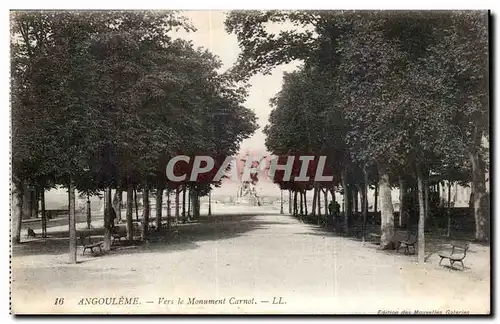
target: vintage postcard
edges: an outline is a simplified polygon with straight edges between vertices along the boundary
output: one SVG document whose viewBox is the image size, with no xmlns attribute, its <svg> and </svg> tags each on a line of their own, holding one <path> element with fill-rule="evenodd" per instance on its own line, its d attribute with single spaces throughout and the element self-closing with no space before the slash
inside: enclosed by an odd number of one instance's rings
<svg viewBox="0 0 500 324">
<path fill-rule="evenodd" d="M 490 17 L 488 11 L 399 11 L 377 10 L 270 11 L 66 10 L 10 11 L 11 93 L 11 313 L 19 314 L 315 314 L 444 315 L 491 314 L 489 30 Z"/>
</svg>

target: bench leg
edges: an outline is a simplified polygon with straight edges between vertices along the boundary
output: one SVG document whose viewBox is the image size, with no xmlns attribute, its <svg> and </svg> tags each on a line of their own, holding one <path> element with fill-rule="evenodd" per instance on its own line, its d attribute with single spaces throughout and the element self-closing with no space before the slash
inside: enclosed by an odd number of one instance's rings
<svg viewBox="0 0 500 324">
<path fill-rule="evenodd" d="M 86 248 L 84 246 L 82 253 L 82 257 L 84 255 Z"/>
<path fill-rule="evenodd" d="M 462 260 L 459 260 L 460 264 L 461 263 L 463 270 L 465 269 L 464 264 Z"/>
<path fill-rule="evenodd" d="M 439 257 L 441 258 L 439 264 L 440 266 L 442 262 L 444 258 L 445 257 Z"/>
<path fill-rule="evenodd" d="M 456 261 L 454 261 L 450 259 L 450 265 L 452 269 L 453 267 L 453 266 L 455 262 Z"/>
</svg>

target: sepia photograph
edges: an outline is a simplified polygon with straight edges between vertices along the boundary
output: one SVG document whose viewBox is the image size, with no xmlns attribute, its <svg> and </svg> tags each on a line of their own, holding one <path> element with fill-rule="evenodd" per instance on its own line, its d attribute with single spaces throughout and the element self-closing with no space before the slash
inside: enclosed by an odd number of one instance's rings
<svg viewBox="0 0 500 324">
<path fill-rule="evenodd" d="M 10 10 L 10 312 L 14 315 L 62 314 L 255 315 L 491 315 L 492 306 L 490 202 L 491 12 L 484 10 L 32 10 Z"/>
</svg>

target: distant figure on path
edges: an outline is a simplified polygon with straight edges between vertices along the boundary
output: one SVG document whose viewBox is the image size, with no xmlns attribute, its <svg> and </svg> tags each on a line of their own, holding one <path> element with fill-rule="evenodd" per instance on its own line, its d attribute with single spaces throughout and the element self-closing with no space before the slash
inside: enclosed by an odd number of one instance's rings
<svg viewBox="0 0 500 324">
<path fill-rule="evenodd" d="M 334 206 L 333 201 L 330 201 L 330 203 L 328 205 L 329 214 L 333 217 L 335 217 L 334 212 Z"/>
</svg>

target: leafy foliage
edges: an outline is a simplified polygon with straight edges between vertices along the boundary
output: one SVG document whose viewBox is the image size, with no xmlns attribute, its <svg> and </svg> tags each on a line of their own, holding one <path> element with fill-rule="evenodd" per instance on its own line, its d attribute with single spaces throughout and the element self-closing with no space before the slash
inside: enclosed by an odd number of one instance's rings
<svg viewBox="0 0 500 324">
<path fill-rule="evenodd" d="M 410 178 L 412 184 L 419 171 L 426 179 L 431 172 L 444 180 L 463 182 L 473 180 L 475 190 L 484 191 L 484 161 L 490 160 L 482 144 L 488 136 L 489 114 L 488 87 L 488 18 L 485 12 L 459 11 L 436 12 L 408 11 L 267 11 L 263 12 L 232 12 L 226 22 L 227 30 L 236 35 L 242 49 L 234 75 L 244 81 L 255 72 L 269 72 L 274 66 L 296 60 L 302 61 L 303 65 L 299 70 L 285 76 L 282 91 L 271 101 L 275 108 L 265 130 L 267 137 L 266 144 L 271 151 L 277 153 L 314 151 L 333 156 L 335 172 L 347 172 L 348 183 L 363 183 L 362 169 L 368 170 L 372 179 L 376 180 L 374 166 L 390 173 L 393 184 L 400 178 Z M 276 24 L 294 26 L 289 30 L 273 33 Z"/>
<path fill-rule="evenodd" d="M 216 56 L 202 49 L 195 49 L 191 43 L 171 37 L 169 32 L 176 29 L 195 30 L 186 19 L 175 12 L 138 12 L 55 12 L 14 12 L 12 19 L 12 38 L 13 160 L 15 177 L 33 183 L 44 182 L 43 187 L 59 184 L 67 185 L 70 175 L 79 191 L 91 194 L 110 186 L 115 188 L 127 185 L 164 187 L 166 183 L 165 172 L 166 160 L 180 152 L 195 154 L 205 152 L 227 156 L 237 152 L 240 142 L 255 131 L 256 125 L 254 113 L 243 106 L 246 94 L 231 78 L 216 71 L 222 65 Z"/>
</svg>

